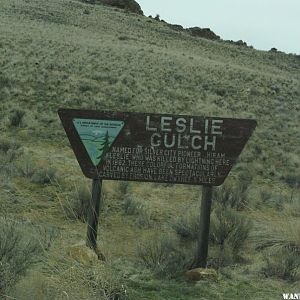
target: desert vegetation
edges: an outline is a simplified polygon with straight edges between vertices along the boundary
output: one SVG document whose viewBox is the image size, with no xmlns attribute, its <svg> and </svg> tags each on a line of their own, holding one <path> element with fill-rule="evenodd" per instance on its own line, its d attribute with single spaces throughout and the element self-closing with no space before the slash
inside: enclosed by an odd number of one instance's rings
<svg viewBox="0 0 300 300">
<path fill-rule="evenodd" d="M 136 14 L 127 13 L 120 9 L 73 0 L 1 0 L 0 5 L 0 274 L 0 294 L 3 299 L 184 299 L 279 299 L 284 291 L 299 291 L 300 228 L 299 223 L 300 210 L 299 185 L 300 176 L 299 133 L 300 60 L 299 56 L 278 51 L 266 52 L 219 40 L 209 40 L 171 29 L 167 24 Z M 217 278 L 196 283 L 186 281 L 184 274 L 193 264 L 198 227 L 200 187 L 194 186 L 104 181 L 102 193 L 103 197 L 98 234 L 99 248 L 106 258 L 104 263 L 92 253 L 83 251 L 90 197 L 91 182 L 83 176 L 58 118 L 57 109 L 61 107 L 107 110 L 187 114 L 222 117 L 251 118 L 258 120 L 258 127 L 223 186 L 215 189 L 213 197 L 208 264 L 217 271 Z"/>
</svg>

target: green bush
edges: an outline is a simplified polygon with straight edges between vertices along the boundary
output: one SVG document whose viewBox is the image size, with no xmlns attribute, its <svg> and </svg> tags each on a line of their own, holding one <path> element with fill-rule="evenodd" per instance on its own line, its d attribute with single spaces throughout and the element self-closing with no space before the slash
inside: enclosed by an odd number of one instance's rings
<svg viewBox="0 0 300 300">
<path fill-rule="evenodd" d="M 17 127 L 22 125 L 23 119 L 25 115 L 25 111 L 21 109 L 15 109 L 11 111 L 9 117 L 9 125 L 13 127 Z"/>
<path fill-rule="evenodd" d="M 210 246 L 208 259 L 207 262 L 207 266 L 213 268 L 218 269 L 226 267 L 231 266 L 241 261 L 238 258 L 233 255 L 232 250 L 230 246 L 226 241 L 222 247 L 218 246 Z"/>
<path fill-rule="evenodd" d="M 43 299 L 50 300 L 65 299 L 80 300 L 84 299 L 95 300 L 128 300 L 129 296 L 127 290 L 126 282 L 122 273 L 117 271 L 109 265 L 96 264 L 88 267 L 80 264 L 71 264 L 71 268 L 68 261 L 65 265 L 55 265 L 56 268 L 52 270 L 51 274 L 55 274 L 57 276 L 49 276 L 49 274 L 41 273 L 36 272 L 30 276 L 26 276 L 26 281 L 24 280 L 17 290 L 10 293 L 10 296 L 14 297 L 13 299 L 31 300 L 33 299 L 38 300 Z"/>
<path fill-rule="evenodd" d="M 40 167 L 36 170 L 34 172 L 30 179 L 33 183 L 45 184 L 49 184 L 52 183 L 57 180 L 56 175 L 56 170 L 52 167 L 46 166 L 44 167 Z"/>
<path fill-rule="evenodd" d="M 284 206 L 285 212 L 287 212 L 288 215 L 295 217 L 300 217 L 300 196 L 299 194 L 297 195 L 292 195 L 289 199 L 289 200 L 285 202 Z"/>
<path fill-rule="evenodd" d="M 126 286 L 121 274 L 118 274 L 113 268 L 107 267 L 97 268 L 92 268 L 85 271 L 87 280 L 88 278 L 87 284 L 93 291 L 97 299 L 114 300 L 125 300 L 129 299 L 128 296 Z"/>
<path fill-rule="evenodd" d="M 37 166 L 36 165 L 31 158 L 27 157 L 25 157 L 22 161 L 19 167 L 19 171 L 21 175 L 27 178 L 31 178 L 34 174 L 36 170 Z"/>
<path fill-rule="evenodd" d="M 215 247 L 215 253 L 217 256 L 213 260 L 219 263 L 214 263 L 215 266 L 220 266 L 225 264 L 225 260 L 222 257 L 224 253 L 229 253 L 230 258 L 227 262 L 229 263 L 237 261 L 241 258 L 241 253 L 248 238 L 253 224 L 244 216 L 240 213 L 229 207 L 225 207 L 219 203 L 214 209 L 211 215 L 210 231 L 209 238 L 211 245 Z M 200 230 L 199 216 L 195 213 L 189 213 L 187 216 L 180 218 L 172 224 L 172 227 L 179 236 L 192 241 L 196 241 Z"/>
<path fill-rule="evenodd" d="M 239 210 L 245 208 L 247 204 L 246 194 L 244 189 L 245 187 L 239 184 L 233 185 L 224 184 L 224 185 L 217 189 L 214 195 L 213 200 L 214 198 L 214 203 L 218 204 L 224 207 L 234 208 Z"/>
<path fill-rule="evenodd" d="M 183 272 L 191 263 L 192 256 L 188 256 L 184 250 L 180 248 L 178 240 L 174 237 L 168 234 L 158 235 L 157 234 L 150 237 L 142 243 L 137 246 L 136 253 L 139 260 L 144 266 L 152 271 L 155 275 L 167 277 L 174 277 Z"/>
<path fill-rule="evenodd" d="M 257 250 L 264 251 L 266 258 L 267 256 L 266 265 L 261 270 L 268 276 L 276 276 L 283 279 L 292 280 L 296 280 L 296 278 L 299 274 L 300 269 L 300 221 L 287 216 L 283 219 L 263 220 L 257 225 L 257 229 L 253 232 L 252 237 L 253 242 L 255 245 Z"/>
<path fill-rule="evenodd" d="M 85 184 L 81 184 L 80 186 L 75 188 L 74 192 L 72 193 L 70 197 L 67 198 L 63 205 L 63 208 L 67 216 L 68 217 L 72 219 L 78 219 L 84 222 L 87 222 L 88 220 L 89 215 L 91 211 L 91 191 L 87 185 Z"/>
<path fill-rule="evenodd" d="M 128 215 L 133 215 L 138 217 L 135 220 L 137 226 L 141 228 L 149 227 L 153 224 L 152 212 L 148 206 L 140 200 L 136 198 L 129 194 L 127 194 L 125 198 L 125 200 L 123 204 L 124 212 Z"/>
<path fill-rule="evenodd" d="M 244 246 L 245 242 L 249 236 L 252 225 L 250 221 L 246 217 L 235 211 L 229 208 L 225 209 L 222 207 L 217 207 L 213 212 L 211 217 L 210 238 L 213 243 L 214 244 L 218 245 L 222 248 L 225 244 L 225 242 L 230 246 L 234 255 L 237 256 L 240 252 Z"/>
<path fill-rule="evenodd" d="M 272 194 L 269 190 L 261 189 L 260 192 L 260 197 L 263 204 L 266 204 L 268 201 L 272 196 Z"/>
<path fill-rule="evenodd" d="M 284 215 L 282 220 L 274 219 L 276 220 L 263 220 L 258 224 L 256 229 L 253 233 L 251 238 L 256 247 L 257 250 L 262 250 L 270 248 L 272 249 L 279 250 L 287 249 L 292 252 L 300 254 L 300 220 L 292 218 Z"/>
<path fill-rule="evenodd" d="M 124 212 L 128 215 L 137 215 L 143 207 L 143 203 L 142 203 L 138 200 L 132 196 L 131 195 L 127 195 L 125 198 L 123 205 Z"/>
<path fill-rule="evenodd" d="M 280 250 L 274 253 L 266 252 L 264 256 L 265 264 L 262 268 L 262 271 L 266 277 L 276 277 L 285 280 L 291 281 L 295 281 L 300 279 L 300 256 L 294 253 L 287 251 Z"/>
<path fill-rule="evenodd" d="M 153 219 L 152 212 L 149 207 L 143 206 L 140 210 L 137 217 L 135 222 L 139 228 L 148 228 L 152 226 L 153 224 Z"/>
<path fill-rule="evenodd" d="M 0 291 L 6 291 L 15 285 L 22 275 L 24 275 L 26 271 L 36 260 L 38 255 L 42 250 L 41 244 L 37 239 L 37 232 L 33 231 L 31 227 L 26 224 L 4 218 L 0 218 Z"/>
<path fill-rule="evenodd" d="M 230 208 L 226 208 L 219 206 L 215 208 L 211 216 L 210 236 L 210 240 L 214 249 L 211 256 L 210 261 L 210 265 L 217 268 L 233 264 L 240 261 L 242 257 L 241 253 L 249 236 L 250 232 L 252 228 L 252 223 L 245 216 L 238 212 Z"/>
<path fill-rule="evenodd" d="M 178 219 L 173 223 L 171 225 L 172 227 L 179 236 L 186 239 L 191 240 L 196 240 L 200 229 L 199 216 L 194 213 L 190 213 Z"/>
<path fill-rule="evenodd" d="M 119 183 L 119 187 L 121 194 L 125 196 L 128 191 L 129 187 L 129 182 L 125 181 L 120 181 Z"/>
<path fill-rule="evenodd" d="M 248 188 L 252 182 L 253 178 L 253 176 L 250 170 L 248 169 L 241 171 L 238 175 L 238 190 L 240 194 L 243 194 Z"/>
<path fill-rule="evenodd" d="M 19 166 L 19 171 L 22 176 L 29 178 L 31 182 L 35 183 L 44 184 L 49 184 L 53 183 L 57 181 L 56 170 L 51 166 L 40 166 L 36 163 L 30 158 L 29 157 L 25 157 Z"/>
<path fill-rule="evenodd" d="M 17 169 L 14 163 L 17 157 L 21 154 L 22 150 L 19 148 L 21 148 L 21 144 L 4 139 L 0 139 L 0 173 L 2 173 L 8 175 L 12 175 L 16 173 L 17 173 Z"/>
<path fill-rule="evenodd" d="M 39 169 L 34 172 L 30 179 L 31 182 L 43 184 L 47 184 L 52 183 L 56 180 L 56 175 L 55 177 L 56 171 L 54 168 L 50 167 L 40 167 Z"/>
<path fill-rule="evenodd" d="M 290 172 L 290 173 L 284 176 L 284 180 L 288 185 L 291 188 L 299 187 L 300 185 L 300 172 L 298 171 L 293 171 L 295 172 Z"/>
<path fill-rule="evenodd" d="M 1 137 L 0 142 L 0 151 L 6 153 L 10 150 L 14 151 L 19 149 L 21 146 L 21 144 L 17 142 L 5 139 L 2 139 Z"/>
</svg>

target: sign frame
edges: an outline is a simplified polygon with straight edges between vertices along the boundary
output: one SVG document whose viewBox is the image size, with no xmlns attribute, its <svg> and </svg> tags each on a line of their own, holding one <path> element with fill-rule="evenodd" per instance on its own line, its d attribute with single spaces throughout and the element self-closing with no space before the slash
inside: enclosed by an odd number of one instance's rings
<svg viewBox="0 0 300 300">
<path fill-rule="evenodd" d="M 68 137 L 75 155 L 83 173 L 87 177 L 93 179 L 116 180 L 143 182 L 150 182 L 178 184 L 217 186 L 221 185 L 229 174 L 246 144 L 256 127 L 257 121 L 250 119 L 240 119 L 213 117 L 207 117 L 184 115 L 142 113 L 130 112 L 117 112 L 89 110 L 67 109 L 59 109 L 58 113 Z M 103 159 L 97 167 L 93 165 L 90 158 L 88 157 L 86 149 L 82 142 L 73 122 L 74 118 L 89 120 L 95 120 L 124 122 L 124 126 L 115 140 L 111 143 L 110 148 L 114 147 L 122 140 L 128 143 L 127 137 L 131 135 L 133 142 L 136 140 L 140 143 L 143 135 L 147 134 L 146 130 L 142 130 L 135 132 L 132 131 L 140 127 L 137 126 L 144 126 L 149 125 L 149 129 L 154 130 L 153 125 L 145 124 L 148 116 L 151 122 L 151 117 L 160 118 L 179 118 L 192 121 L 218 122 L 225 121 L 224 130 L 228 132 L 231 130 L 235 131 L 235 135 L 220 136 L 219 142 L 226 146 L 228 152 L 232 151 L 230 147 L 235 151 L 232 157 L 229 158 L 231 166 L 226 169 L 226 174 L 220 177 L 216 183 L 208 182 L 190 182 L 187 180 L 182 182 L 163 179 L 153 180 L 126 177 L 116 178 L 105 176 L 101 176 L 99 169 L 103 166 Z M 215 125 L 215 133 L 218 133 L 220 126 Z M 242 123 L 244 124 L 237 127 L 236 125 Z M 137 146 L 143 147 L 145 145 L 141 144 Z M 228 140 L 231 145 L 228 145 Z M 193 152 L 197 152 L 195 149 Z"/>
</svg>

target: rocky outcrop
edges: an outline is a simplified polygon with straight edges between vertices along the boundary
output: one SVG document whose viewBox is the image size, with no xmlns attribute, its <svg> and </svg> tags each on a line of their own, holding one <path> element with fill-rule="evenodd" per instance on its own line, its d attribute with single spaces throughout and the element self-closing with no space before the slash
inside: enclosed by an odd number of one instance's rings
<svg viewBox="0 0 300 300">
<path fill-rule="evenodd" d="M 247 43 L 242 40 L 239 40 L 235 42 L 234 43 L 239 46 L 243 46 L 248 47 Z"/>
<path fill-rule="evenodd" d="M 132 0 L 99 0 L 96 2 L 98 2 L 104 5 L 116 7 L 122 9 L 138 14 L 143 15 L 143 12 L 140 6 L 136 1 Z"/>
<path fill-rule="evenodd" d="M 242 47 L 253 49 L 253 46 L 249 45 L 245 42 L 242 40 L 235 41 L 231 40 L 225 40 L 226 43 L 232 44 L 237 46 Z"/>
<path fill-rule="evenodd" d="M 213 40 L 219 40 L 220 38 L 220 36 L 216 35 L 213 31 L 209 30 L 211 29 L 209 28 L 208 28 L 193 27 L 185 29 L 193 36 L 200 37 Z"/>
<path fill-rule="evenodd" d="M 169 27 L 174 30 L 179 31 L 184 31 L 185 29 L 184 30 L 183 26 L 176 24 L 168 24 Z"/>
<path fill-rule="evenodd" d="M 176 31 L 180 31 L 185 32 L 193 36 L 213 40 L 220 40 L 220 36 L 216 35 L 213 31 L 210 30 L 210 28 L 204 28 L 196 27 L 186 28 L 186 30 L 183 26 L 176 24 L 168 24 L 167 22 L 168 27 Z"/>
</svg>

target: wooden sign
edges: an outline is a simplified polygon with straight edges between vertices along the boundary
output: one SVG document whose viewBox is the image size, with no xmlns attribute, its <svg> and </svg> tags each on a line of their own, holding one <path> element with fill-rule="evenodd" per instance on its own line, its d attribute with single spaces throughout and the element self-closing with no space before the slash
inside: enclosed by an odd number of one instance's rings
<svg viewBox="0 0 300 300">
<path fill-rule="evenodd" d="M 85 176 L 94 179 L 102 179 L 153 182 L 200 185 L 217 186 L 222 184 L 226 178 L 256 126 L 256 120 L 191 116 L 183 115 L 111 112 L 65 109 L 60 109 L 58 113 L 80 166 Z"/>
</svg>

